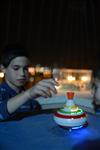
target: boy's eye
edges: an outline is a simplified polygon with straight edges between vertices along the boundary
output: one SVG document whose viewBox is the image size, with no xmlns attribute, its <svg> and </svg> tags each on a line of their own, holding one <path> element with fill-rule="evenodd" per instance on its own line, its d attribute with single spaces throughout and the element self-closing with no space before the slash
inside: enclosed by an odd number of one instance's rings
<svg viewBox="0 0 100 150">
<path fill-rule="evenodd" d="M 17 67 L 16 69 L 16 67 L 12 69 L 16 70 L 20 69 Z"/>
<path fill-rule="evenodd" d="M 28 71 L 28 68 L 26 67 L 22 69 Z M 12 68 L 16 71 L 20 69 L 18 68 Z"/>
</svg>

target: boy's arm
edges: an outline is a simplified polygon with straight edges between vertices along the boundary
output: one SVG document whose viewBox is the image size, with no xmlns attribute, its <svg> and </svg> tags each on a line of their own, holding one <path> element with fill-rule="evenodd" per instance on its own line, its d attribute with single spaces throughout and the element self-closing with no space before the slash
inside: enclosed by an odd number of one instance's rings
<svg viewBox="0 0 100 150">
<path fill-rule="evenodd" d="M 14 113 L 17 109 L 25 103 L 30 99 L 29 96 L 28 91 L 24 91 L 26 92 L 23 92 L 11 98 L 7 101 L 7 109 L 9 114 L 10 114 Z"/>
<path fill-rule="evenodd" d="M 49 79 L 47 80 L 43 80 L 39 82 L 31 88 L 19 94 L 14 97 L 9 99 L 7 103 L 7 109 L 9 113 L 10 114 L 14 113 L 19 107 L 28 101 L 28 100 L 33 99 L 39 96 L 47 97 L 51 97 L 53 93 L 54 95 L 56 92 L 55 85 L 57 85 L 57 84 L 53 79 Z"/>
</svg>

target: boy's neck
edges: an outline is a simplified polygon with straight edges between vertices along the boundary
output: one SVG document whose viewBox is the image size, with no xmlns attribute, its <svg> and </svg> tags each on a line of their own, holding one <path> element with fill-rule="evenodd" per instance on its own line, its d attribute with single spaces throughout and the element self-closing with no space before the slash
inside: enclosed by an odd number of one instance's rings
<svg viewBox="0 0 100 150">
<path fill-rule="evenodd" d="M 20 92 L 22 88 L 23 87 L 17 87 L 11 83 L 7 80 L 6 81 L 9 86 L 10 87 L 15 91 L 17 92 L 15 93 L 20 93 Z"/>
</svg>

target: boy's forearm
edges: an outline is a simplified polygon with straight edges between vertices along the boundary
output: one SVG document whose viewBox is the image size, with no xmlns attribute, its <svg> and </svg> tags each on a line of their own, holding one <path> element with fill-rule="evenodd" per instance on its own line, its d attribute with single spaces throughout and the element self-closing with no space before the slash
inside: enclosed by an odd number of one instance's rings
<svg viewBox="0 0 100 150">
<path fill-rule="evenodd" d="M 7 104 L 7 108 L 9 113 L 10 114 L 14 113 L 18 108 L 30 99 L 29 95 L 29 91 L 28 90 L 24 92 L 23 92 L 12 98 L 8 100 Z"/>
</svg>

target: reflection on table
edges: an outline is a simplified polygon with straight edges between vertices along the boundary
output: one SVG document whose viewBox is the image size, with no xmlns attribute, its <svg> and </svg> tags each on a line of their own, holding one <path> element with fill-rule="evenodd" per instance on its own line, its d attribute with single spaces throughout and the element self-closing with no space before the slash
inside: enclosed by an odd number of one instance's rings
<svg viewBox="0 0 100 150">
<path fill-rule="evenodd" d="M 44 110 L 39 113 L 37 112 L 33 114 L 30 113 L 29 115 L 25 116 L 19 116 L 19 117 L 12 120 L 1 122 L 0 123 L 0 149 L 3 150 L 40 150 L 44 150 L 48 149 L 53 150 L 57 149 L 60 150 L 64 149 L 65 150 L 86 150 L 90 148 L 92 150 L 96 149 L 96 148 L 100 149 L 100 116 L 93 115 L 89 114 L 87 115 L 88 125 L 86 128 L 82 128 L 78 130 L 71 130 L 73 131 L 66 130 L 60 127 L 55 123 L 53 118 L 55 110 Z"/>
</svg>

